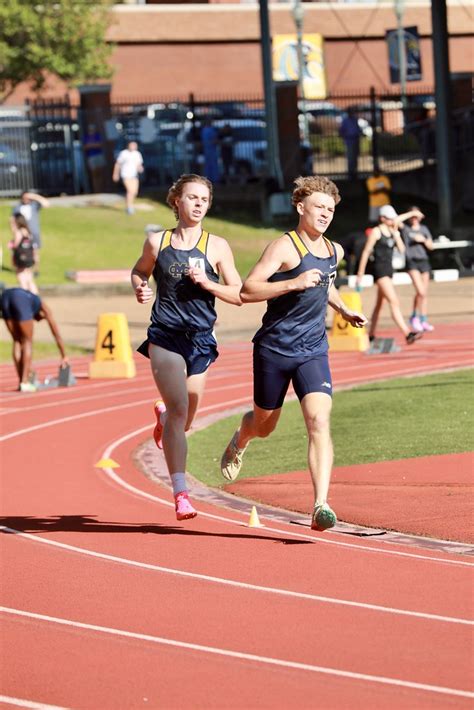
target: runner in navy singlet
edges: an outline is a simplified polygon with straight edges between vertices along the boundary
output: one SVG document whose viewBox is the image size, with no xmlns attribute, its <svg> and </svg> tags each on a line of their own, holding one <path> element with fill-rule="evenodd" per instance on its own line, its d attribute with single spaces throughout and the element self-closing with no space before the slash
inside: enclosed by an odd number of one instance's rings
<svg viewBox="0 0 474 710">
<path fill-rule="evenodd" d="M 167 202 L 174 212 L 178 222 L 175 228 L 148 234 L 142 254 L 132 270 L 131 281 L 138 303 L 149 303 L 155 296 L 147 280 L 152 274 L 157 284 L 157 290 L 146 340 L 137 350 L 150 359 L 153 376 L 162 399 L 155 403 L 156 424 L 153 436 L 158 447 L 163 449 L 172 483 L 177 519 L 182 520 L 195 517 L 196 513 L 188 498 L 185 478 L 187 447 L 185 433 L 191 425 L 203 394 L 208 367 L 218 356 L 217 345 L 213 329 L 216 319 L 215 298 L 241 306 L 240 294 L 241 280 L 235 266 L 231 250 L 226 240 L 203 230 L 202 222 L 212 202 L 212 182 L 201 176 L 191 174 L 181 176 L 168 191 Z"/>
<path fill-rule="evenodd" d="M 309 176 L 296 178 L 292 201 L 300 220 L 296 230 L 286 233 L 268 246 L 244 283 L 241 293 L 243 302 L 267 301 L 267 309 L 260 328 L 254 336 L 254 409 L 245 414 L 240 425 L 222 456 L 221 471 L 226 480 L 235 480 L 240 470 L 244 451 L 252 438 L 268 436 L 276 427 L 290 381 L 299 399 L 308 433 L 308 460 L 315 498 L 311 527 L 315 530 L 323 530 L 335 526 L 336 516 L 327 503 L 333 456 L 330 428 L 332 386 L 327 354 L 328 348 L 325 324 L 327 303 L 354 327 L 363 327 L 368 320 L 363 315 L 347 309 L 334 285 L 338 263 L 343 257 L 343 247 L 328 240 L 324 235 L 332 221 L 340 197 L 336 185 L 326 177 Z"/>
<path fill-rule="evenodd" d="M 395 245 L 401 253 L 405 253 L 405 246 L 397 227 L 398 222 L 403 222 L 415 213 L 409 212 L 398 216 L 392 205 L 383 205 L 379 211 L 379 224 L 371 230 L 360 259 L 356 282 L 360 286 L 370 255 L 374 253 L 374 279 L 377 289 L 377 297 L 371 319 L 369 331 L 369 340 L 374 339 L 381 310 L 385 299 L 389 305 L 392 318 L 403 334 L 407 344 L 411 344 L 421 337 L 422 333 L 410 329 L 407 325 L 402 314 L 399 301 L 392 280 L 393 273 L 392 260 L 393 252 Z"/>
</svg>

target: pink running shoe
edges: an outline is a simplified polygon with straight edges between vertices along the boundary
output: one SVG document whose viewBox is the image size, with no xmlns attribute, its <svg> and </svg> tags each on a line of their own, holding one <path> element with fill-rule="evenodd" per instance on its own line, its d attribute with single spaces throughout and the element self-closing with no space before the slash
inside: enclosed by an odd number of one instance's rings
<svg viewBox="0 0 474 710">
<path fill-rule="evenodd" d="M 163 425 L 161 421 L 161 414 L 165 412 L 166 408 L 164 402 L 161 400 L 157 400 L 154 405 L 154 410 L 157 421 L 156 425 L 154 429 L 153 436 L 157 446 L 161 451 L 163 448 L 162 441 Z"/>
<path fill-rule="evenodd" d="M 176 517 L 178 521 L 189 519 L 191 519 L 197 516 L 197 511 L 193 507 L 189 499 L 188 494 L 185 490 L 175 495 L 175 503 Z"/>
<path fill-rule="evenodd" d="M 430 324 L 430 323 L 426 321 L 422 321 L 421 324 L 423 331 L 430 332 L 431 332 L 434 330 L 434 326 Z"/>
<path fill-rule="evenodd" d="M 415 317 L 410 318 L 410 323 L 412 331 L 418 332 L 422 332 L 423 330 L 423 326 L 421 321 L 419 317 L 415 316 Z"/>
</svg>

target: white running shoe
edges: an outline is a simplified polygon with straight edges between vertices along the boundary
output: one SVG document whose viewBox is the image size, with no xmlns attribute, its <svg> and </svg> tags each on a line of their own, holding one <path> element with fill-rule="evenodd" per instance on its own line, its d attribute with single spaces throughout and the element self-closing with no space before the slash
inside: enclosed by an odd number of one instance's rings
<svg viewBox="0 0 474 710">
<path fill-rule="evenodd" d="M 225 450 L 221 460 L 221 472 L 224 478 L 229 481 L 234 481 L 239 475 L 242 464 L 243 455 L 247 447 L 240 449 L 237 445 L 239 431 L 236 431 Z"/>
</svg>

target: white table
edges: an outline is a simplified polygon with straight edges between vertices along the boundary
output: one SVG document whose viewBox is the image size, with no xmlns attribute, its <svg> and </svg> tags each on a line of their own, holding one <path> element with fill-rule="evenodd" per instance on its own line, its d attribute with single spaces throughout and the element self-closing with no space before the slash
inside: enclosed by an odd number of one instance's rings
<svg viewBox="0 0 474 710">
<path fill-rule="evenodd" d="M 453 241 L 433 241 L 433 251 L 446 250 L 453 250 L 453 258 L 461 273 L 462 272 L 466 272 L 467 268 L 466 267 L 461 260 L 459 252 L 463 249 L 474 246 L 474 242 L 470 240 L 457 240 Z"/>
</svg>

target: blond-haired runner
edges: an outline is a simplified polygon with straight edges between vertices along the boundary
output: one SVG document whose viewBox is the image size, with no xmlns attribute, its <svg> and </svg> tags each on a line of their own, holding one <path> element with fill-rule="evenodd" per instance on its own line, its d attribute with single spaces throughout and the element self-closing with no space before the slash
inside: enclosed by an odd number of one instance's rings
<svg viewBox="0 0 474 710">
<path fill-rule="evenodd" d="M 330 432 L 330 416 L 332 404 L 332 383 L 328 360 L 328 344 L 325 325 L 327 303 L 355 327 L 362 327 L 367 321 L 364 315 L 348 310 L 334 286 L 338 262 L 343 258 L 343 248 L 324 236 L 333 219 L 336 205 L 341 201 L 337 186 L 326 177 L 310 176 L 296 178 L 292 199 L 299 218 L 298 227 L 269 244 L 243 284 L 241 294 L 243 302 L 267 301 L 267 309 L 260 328 L 254 336 L 254 408 L 243 416 L 240 427 L 233 436 L 222 457 L 221 470 L 226 480 L 235 480 L 241 468 L 243 452 L 254 437 L 267 437 L 276 427 L 290 381 L 299 399 L 308 434 L 308 463 L 314 490 L 314 504 L 311 526 L 313 530 L 324 530 L 335 525 L 337 517 L 327 502 L 333 458 L 333 450 Z"/>
</svg>

